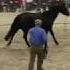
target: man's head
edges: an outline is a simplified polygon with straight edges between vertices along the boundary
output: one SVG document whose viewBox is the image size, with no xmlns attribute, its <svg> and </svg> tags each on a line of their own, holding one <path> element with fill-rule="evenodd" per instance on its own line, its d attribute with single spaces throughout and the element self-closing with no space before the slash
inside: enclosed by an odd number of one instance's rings
<svg viewBox="0 0 70 70">
<path fill-rule="evenodd" d="M 39 27 L 42 23 L 42 20 L 40 19 L 36 19 L 35 21 L 35 25 L 39 25 Z"/>
</svg>

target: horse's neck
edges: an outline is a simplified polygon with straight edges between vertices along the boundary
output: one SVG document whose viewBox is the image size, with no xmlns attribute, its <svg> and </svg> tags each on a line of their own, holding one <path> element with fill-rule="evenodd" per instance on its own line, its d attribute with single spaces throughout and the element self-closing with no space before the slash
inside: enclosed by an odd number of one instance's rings
<svg viewBox="0 0 70 70">
<path fill-rule="evenodd" d="M 47 17 L 45 18 L 50 18 L 52 22 L 53 21 L 55 20 L 59 13 L 58 11 L 51 9 L 48 11 L 43 12 L 43 16 Z"/>
</svg>

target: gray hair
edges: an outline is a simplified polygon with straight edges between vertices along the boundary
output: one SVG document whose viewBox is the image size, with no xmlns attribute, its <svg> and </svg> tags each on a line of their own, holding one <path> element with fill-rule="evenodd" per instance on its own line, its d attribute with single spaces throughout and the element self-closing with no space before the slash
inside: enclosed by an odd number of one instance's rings
<svg viewBox="0 0 70 70">
<path fill-rule="evenodd" d="M 42 20 L 40 19 L 36 19 L 35 21 L 35 25 L 41 25 L 42 24 Z"/>
</svg>

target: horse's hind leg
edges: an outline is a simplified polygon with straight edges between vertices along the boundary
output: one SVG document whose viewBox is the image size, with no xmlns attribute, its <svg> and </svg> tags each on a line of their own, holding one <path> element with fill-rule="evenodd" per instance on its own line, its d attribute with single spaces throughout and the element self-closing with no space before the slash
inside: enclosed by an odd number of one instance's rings
<svg viewBox="0 0 70 70">
<path fill-rule="evenodd" d="M 50 32 L 53 38 L 56 45 L 58 45 L 59 44 L 54 35 L 54 33 L 52 29 L 50 29 Z"/>
<path fill-rule="evenodd" d="M 5 41 L 8 41 L 7 46 L 9 46 L 10 45 L 12 41 L 14 36 L 18 30 L 19 28 L 17 24 L 16 26 L 16 22 L 14 26 L 14 22 L 11 26 L 10 30 L 9 31 L 5 37 L 5 39 L 4 37 Z M 20 25 L 19 24 L 19 26 L 20 26 Z"/>
<path fill-rule="evenodd" d="M 14 36 L 14 29 L 10 29 L 8 33 L 7 34 L 4 39 L 6 40 L 4 41 L 8 41 L 10 39 L 13 34 Z"/>
<path fill-rule="evenodd" d="M 25 32 L 23 37 L 28 47 L 30 47 L 30 46 L 27 40 L 27 32 L 26 34 Z"/>
</svg>

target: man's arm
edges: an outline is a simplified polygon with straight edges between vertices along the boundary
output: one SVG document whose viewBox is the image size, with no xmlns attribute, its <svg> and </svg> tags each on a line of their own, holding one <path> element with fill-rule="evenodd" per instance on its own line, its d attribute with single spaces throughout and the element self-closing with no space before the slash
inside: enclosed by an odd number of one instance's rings
<svg viewBox="0 0 70 70">
<path fill-rule="evenodd" d="M 47 49 L 48 45 L 47 47 L 47 42 L 45 42 L 44 51 L 47 55 Z"/>
</svg>

